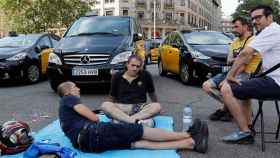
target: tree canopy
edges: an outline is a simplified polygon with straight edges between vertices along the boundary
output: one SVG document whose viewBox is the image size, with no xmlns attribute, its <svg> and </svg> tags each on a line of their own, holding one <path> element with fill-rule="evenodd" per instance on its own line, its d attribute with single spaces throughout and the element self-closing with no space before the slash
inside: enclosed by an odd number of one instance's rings
<svg viewBox="0 0 280 158">
<path fill-rule="evenodd" d="M 279 2 L 278 0 L 239 0 L 240 3 L 235 12 L 235 13 L 232 14 L 233 17 L 242 16 L 249 17 L 249 13 L 251 9 L 258 5 L 262 4 L 263 5 L 268 5 L 272 8 L 274 12 L 273 13 L 274 21 L 280 23 L 280 16 L 279 11 L 280 7 Z"/>
<path fill-rule="evenodd" d="M 78 17 L 82 15 L 91 10 L 90 6 L 93 4 L 93 0 L 0 0 L 0 9 L 4 12 L 7 17 L 9 24 L 8 24 L 12 30 L 17 31 L 22 33 L 45 32 L 49 28 L 60 28 L 67 27 Z"/>
</svg>

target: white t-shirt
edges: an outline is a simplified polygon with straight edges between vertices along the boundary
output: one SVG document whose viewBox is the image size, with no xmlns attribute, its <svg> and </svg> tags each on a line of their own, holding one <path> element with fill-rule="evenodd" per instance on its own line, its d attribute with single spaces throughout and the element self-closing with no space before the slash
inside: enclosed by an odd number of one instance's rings
<svg viewBox="0 0 280 158">
<path fill-rule="evenodd" d="M 250 47 L 261 53 L 262 57 L 262 66 L 264 71 L 265 71 L 277 64 L 280 63 L 280 24 L 279 26 L 276 22 L 272 23 L 260 32 L 248 45 Z M 267 76 L 271 77 L 280 87 L 280 68 L 268 74 Z"/>
</svg>

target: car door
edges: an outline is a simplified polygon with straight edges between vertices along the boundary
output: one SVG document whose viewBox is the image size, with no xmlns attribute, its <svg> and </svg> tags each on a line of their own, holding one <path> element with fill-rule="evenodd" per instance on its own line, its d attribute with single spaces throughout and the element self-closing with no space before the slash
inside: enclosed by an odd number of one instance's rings
<svg viewBox="0 0 280 158">
<path fill-rule="evenodd" d="M 167 57 L 168 59 L 167 66 L 168 64 L 168 69 L 170 72 L 178 74 L 179 72 L 179 56 L 180 56 L 179 52 L 179 48 L 180 44 L 179 45 L 180 38 L 179 34 L 175 32 L 171 34 L 170 43 L 170 48 L 168 49 L 168 53 Z"/>
<path fill-rule="evenodd" d="M 168 56 L 168 51 L 170 47 L 169 42 L 170 35 L 169 37 L 168 35 L 162 44 L 160 48 L 160 58 L 162 65 L 165 70 L 168 70 L 168 64 L 167 66 L 168 61 L 168 57 L 167 54 Z"/>
<path fill-rule="evenodd" d="M 52 45 L 50 41 L 50 39 L 48 35 L 46 35 L 42 37 L 39 41 L 37 45 L 39 49 L 40 52 L 36 52 L 40 54 L 38 54 L 41 65 L 41 72 L 42 74 L 46 74 L 47 67 L 48 63 L 48 58 L 49 54 L 52 50 Z"/>
</svg>

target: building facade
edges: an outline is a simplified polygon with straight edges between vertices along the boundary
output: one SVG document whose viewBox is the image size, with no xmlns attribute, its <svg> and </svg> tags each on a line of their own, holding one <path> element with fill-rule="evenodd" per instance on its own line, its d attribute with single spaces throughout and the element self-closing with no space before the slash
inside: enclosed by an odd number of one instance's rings
<svg viewBox="0 0 280 158">
<path fill-rule="evenodd" d="M 222 13 L 221 12 L 221 0 L 97 0 L 93 8 L 93 11 L 102 16 L 131 16 L 137 19 L 141 25 L 147 37 L 151 38 L 153 34 L 158 36 L 163 37 L 169 32 L 176 30 L 188 29 L 195 28 L 205 28 L 209 30 L 218 30 L 220 29 Z M 155 32 L 154 29 L 154 16 L 155 18 Z M 153 14 L 155 9 L 155 15 Z"/>
<path fill-rule="evenodd" d="M 229 18 L 223 18 L 221 21 L 221 31 L 226 32 L 232 32 L 232 25 L 233 27 L 232 23 L 232 19 L 228 17 Z"/>
</svg>

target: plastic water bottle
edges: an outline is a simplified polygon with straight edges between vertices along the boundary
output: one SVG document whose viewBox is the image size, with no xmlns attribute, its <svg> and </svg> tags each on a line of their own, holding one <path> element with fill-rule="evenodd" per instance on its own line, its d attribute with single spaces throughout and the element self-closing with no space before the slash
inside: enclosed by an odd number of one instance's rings
<svg viewBox="0 0 280 158">
<path fill-rule="evenodd" d="M 192 109 L 190 105 L 188 103 L 188 106 L 187 104 L 183 110 L 183 131 L 188 131 L 189 129 L 192 125 Z"/>
</svg>

